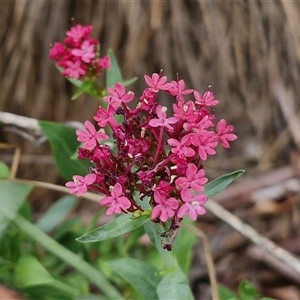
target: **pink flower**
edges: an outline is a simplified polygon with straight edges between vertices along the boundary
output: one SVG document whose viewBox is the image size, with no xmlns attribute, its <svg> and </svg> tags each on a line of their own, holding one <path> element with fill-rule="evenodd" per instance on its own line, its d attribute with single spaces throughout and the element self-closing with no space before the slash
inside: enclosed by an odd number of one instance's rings
<svg viewBox="0 0 300 300">
<path fill-rule="evenodd" d="M 157 193 L 155 197 L 154 195 L 154 199 L 157 204 L 155 206 L 152 211 L 151 217 L 152 221 L 158 218 L 163 222 L 166 222 L 168 218 L 170 218 L 174 217 L 176 211 L 179 205 L 178 201 L 177 199 L 173 197 L 167 198 L 162 196 L 158 194 Z"/>
<path fill-rule="evenodd" d="M 198 171 L 198 169 L 195 164 L 191 163 L 189 163 L 186 170 L 186 176 L 177 178 L 175 182 L 177 188 L 180 189 L 185 189 L 190 188 L 195 191 L 199 192 L 204 190 L 204 185 L 208 180 L 205 176 L 204 178 L 205 173 L 206 172 L 202 169 Z"/>
<path fill-rule="evenodd" d="M 195 156 L 195 152 L 191 147 L 187 147 L 191 144 L 189 136 L 185 135 L 181 140 L 181 141 L 171 138 L 167 140 L 167 143 L 172 146 L 171 152 L 175 154 L 177 154 L 178 157 L 182 158 L 191 157 Z"/>
<path fill-rule="evenodd" d="M 78 141 L 84 143 L 84 147 L 89 150 L 93 150 L 98 144 L 98 140 L 106 140 L 109 138 L 105 133 L 101 132 L 97 132 L 93 124 L 89 121 L 85 121 L 84 126 L 85 124 L 86 131 L 82 130 L 77 130 L 76 132 Z"/>
<path fill-rule="evenodd" d="M 174 131 L 173 127 L 170 125 L 177 123 L 179 119 L 176 117 L 171 117 L 167 118 L 166 116 L 166 112 L 167 108 L 164 106 L 158 105 L 156 109 L 156 111 L 158 118 L 154 119 L 152 119 L 149 121 L 149 125 L 152 127 L 161 127 L 159 126 L 166 127 L 168 130 L 173 131 Z"/>
<path fill-rule="evenodd" d="M 144 78 L 149 87 L 150 87 L 151 91 L 156 92 L 157 92 L 160 90 L 168 90 L 171 86 L 171 84 L 170 83 L 166 83 L 167 79 L 167 77 L 165 76 L 160 77 L 160 75 L 156 73 L 153 73 L 151 79 L 149 76 L 145 75 Z"/>
<path fill-rule="evenodd" d="M 163 181 L 160 181 L 158 185 L 157 184 L 154 190 L 154 197 L 158 199 L 163 198 L 168 196 L 169 192 L 172 187 L 171 187 L 170 183 L 167 182 L 162 180 Z"/>
<path fill-rule="evenodd" d="M 205 204 L 206 203 L 208 199 L 206 195 L 202 195 L 200 194 L 193 196 L 193 195 L 190 189 L 183 189 L 181 192 L 181 198 L 184 203 L 183 204 L 179 209 L 177 215 L 179 218 L 183 218 L 184 216 L 188 214 L 191 220 L 195 221 L 197 219 L 197 215 L 202 215 L 206 213 L 206 211 L 201 205 Z"/>
<path fill-rule="evenodd" d="M 173 106 L 174 116 L 177 117 L 182 120 L 186 120 L 189 122 L 195 122 L 199 116 L 198 112 L 195 110 L 195 106 L 194 102 L 190 100 L 185 103 L 179 102 L 177 104 L 173 104 Z"/>
<path fill-rule="evenodd" d="M 69 181 L 64 185 L 70 189 L 70 193 L 73 194 L 77 195 L 78 197 L 82 195 L 87 192 L 88 186 L 93 184 L 95 181 L 97 176 L 96 175 L 92 173 L 93 174 L 89 174 L 84 177 L 83 177 L 79 175 L 74 175 L 73 177 L 73 181 Z"/>
<path fill-rule="evenodd" d="M 232 132 L 234 128 L 232 125 L 228 125 L 226 124 L 226 120 L 222 119 L 218 122 L 216 129 L 217 131 L 217 139 L 220 140 L 221 143 L 224 148 L 230 148 L 229 142 L 227 141 L 233 141 L 237 139 L 237 136 L 234 134 Z"/>
<path fill-rule="evenodd" d="M 214 98 L 214 94 L 210 91 L 206 91 L 202 97 L 200 93 L 196 91 L 194 91 L 194 96 L 197 104 L 205 106 L 214 106 L 218 104 L 220 102 Z"/>
<path fill-rule="evenodd" d="M 125 211 L 131 207 L 131 203 L 129 199 L 127 197 L 123 196 L 122 197 L 123 192 L 122 187 L 120 183 L 116 183 L 113 188 L 111 192 L 111 196 L 107 196 L 102 199 L 99 201 L 100 205 L 105 206 L 109 206 L 109 207 L 106 212 L 107 215 L 110 215 L 114 213 L 120 214 L 123 211 Z"/>
<path fill-rule="evenodd" d="M 111 65 L 110 64 L 110 56 L 108 55 L 106 56 L 105 56 L 101 58 L 100 57 L 97 63 L 98 67 L 106 69 L 110 69 Z"/>
<path fill-rule="evenodd" d="M 201 138 L 200 136 L 199 139 L 200 142 L 198 148 L 198 153 L 200 157 L 203 161 L 206 160 L 208 155 L 212 155 L 216 154 L 216 151 L 213 149 L 217 146 L 217 142 L 215 139 L 215 134 L 214 132 L 210 132 L 206 131 L 208 132 L 202 132 Z"/>
<path fill-rule="evenodd" d="M 61 73 L 65 76 L 72 77 L 70 78 L 79 79 L 81 75 L 82 76 L 86 74 L 86 70 L 82 67 L 81 62 L 80 60 L 76 60 L 75 62 L 70 61 L 66 61 L 65 63 L 66 67 L 64 71 Z"/>
<path fill-rule="evenodd" d="M 73 49 L 71 52 L 73 55 L 81 58 L 81 60 L 87 63 L 90 63 L 91 61 L 95 56 L 94 49 L 94 45 L 89 43 L 89 41 L 86 40 L 82 43 L 81 48 L 82 49 Z"/>
<path fill-rule="evenodd" d="M 66 49 L 62 43 L 58 42 L 56 42 L 51 48 L 49 52 L 49 57 L 54 60 L 59 60 L 63 59 L 64 56 L 66 52 Z"/>
<path fill-rule="evenodd" d="M 101 127 L 105 127 L 107 124 L 107 123 L 113 128 L 114 128 L 118 125 L 114 117 L 115 115 L 115 110 L 116 110 L 113 106 L 109 105 L 107 109 L 107 110 L 100 106 L 95 117 L 94 115 L 94 120 L 97 121 L 99 126 Z"/>
<path fill-rule="evenodd" d="M 117 82 L 114 87 L 115 88 L 108 88 L 108 90 L 109 96 L 106 96 L 102 99 L 107 102 L 111 105 L 116 109 L 117 108 L 123 103 L 127 103 L 133 100 L 134 96 L 134 93 L 130 91 L 127 94 L 125 88 L 122 84 Z"/>
<path fill-rule="evenodd" d="M 176 96 L 178 100 L 182 101 L 184 100 L 184 96 L 183 95 L 189 94 L 193 92 L 195 90 L 191 89 L 186 89 L 185 91 L 185 84 L 184 80 L 180 79 L 182 80 L 176 81 L 171 81 L 171 88 L 168 90 L 171 95 Z"/>
<path fill-rule="evenodd" d="M 92 32 L 93 28 L 92 26 L 83 26 L 79 24 L 75 26 L 74 26 L 68 31 L 66 33 L 67 36 L 73 39 L 74 42 L 79 42 L 81 38 L 86 37 Z"/>
</svg>

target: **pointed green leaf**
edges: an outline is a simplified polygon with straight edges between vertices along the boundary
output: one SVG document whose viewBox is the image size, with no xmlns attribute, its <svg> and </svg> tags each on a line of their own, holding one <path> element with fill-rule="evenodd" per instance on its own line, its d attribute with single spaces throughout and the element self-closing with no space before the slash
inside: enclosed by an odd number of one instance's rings
<svg viewBox="0 0 300 300">
<path fill-rule="evenodd" d="M 111 68 L 106 71 L 106 87 L 113 87 L 116 82 L 122 82 L 123 80 L 123 79 L 119 65 L 116 57 L 113 51 L 113 50 L 109 49 L 108 54 L 110 57 L 110 62 Z"/>
<path fill-rule="evenodd" d="M 0 212 L 2 208 L 10 212 L 12 217 L 15 216 L 22 205 L 25 201 L 33 186 L 26 184 L 13 182 L 5 180 L 1 180 L 0 183 Z M 2 217 L 4 215 L 0 215 L 0 241 L 6 228 L 10 221 L 10 219 Z"/>
<path fill-rule="evenodd" d="M 16 286 L 22 288 L 39 285 L 50 284 L 54 282 L 54 279 L 35 257 L 30 255 L 26 255 L 21 257 L 16 266 L 15 271 L 15 282 Z"/>
<path fill-rule="evenodd" d="M 220 192 L 228 185 L 236 179 L 245 173 L 245 171 L 243 170 L 239 170 L 223 175 L 213 180 L 205 185 L 205 189 L 204 193 L 210 198 L 214 196 Z"/>
<path fill-rule="evenodd" d="M 131 231 L 141 226 L 146 223 L 149 219 L 149 214 L 140 215 L 142 216 L 132 218 L 132 214 L 128 214 L 122 215 L 108 223 L 76 239 L 79 242 L 87 243 L 92 242 L 96 242 L 101 241 L 119 236 Z"/>
<path fill-rule="evenodd" d="M 81 175 L 86 175 L 90 164 L 88 160 L 71 159 L 71 157 L 78 147 L 79 143 L 76 138 L 75 129 L 69 127 L 65 125 L 52 122 L 39 121 L 39 125 L 44 133 L 47 137 L 50 143 L 52 149 L 56 164 L 61 174 L 65 179 L 70 180 L 74 174 Z"/>
<path fill-rule="evenodd" d="M 132 78 L 127 80 L 123 80 L 122 74 L 116 57 L 113 51 L 113 50 L 110 49 L 108 52 L 109 57 L 110 55 L 110 60 L 111 68 L 106 71 L 106 88 L 114 86 L 116 82 L 119 82 L 126 86 L 136 81 L 137 79 L 137 77 Z"/>
<path fill-rule="evenodd" d="M 84 81 L 86 82 L 82 82 L 82 83 L 73 95 L 71 99 L 72 100 L 74 100 L 79 97 L 82 93 L 86 92 L 90 94 L 92 93 L 92 89 L 93 85 L 91 81 Z"/>
<path fill-rule="evenodd" d="M 142 299 L 148 299 L 155 300 L 159 298 L 156 293 L 156 289 L 158 284 L 161 279 L 161 277 L 155 274 L 158 270 L 152 266 L 140 260 L 131 258 L 123 258 L 110 261 L 105 263 L 110 267 L 124 279 L 130 283 L 142 297 Z"/>
<path fill-rule="evenodd" d="M 60 224 L 60 223 L 66 216 L 74 207 L 76 203 L 77 199 L 75 196 L 64 196 L 64 197 L 55 202 L 43 215 L 36 224 L 37 227 L 42 231 L 46 233 L 47 233 L 51 232 L 54 228 Z"/>
</svg>

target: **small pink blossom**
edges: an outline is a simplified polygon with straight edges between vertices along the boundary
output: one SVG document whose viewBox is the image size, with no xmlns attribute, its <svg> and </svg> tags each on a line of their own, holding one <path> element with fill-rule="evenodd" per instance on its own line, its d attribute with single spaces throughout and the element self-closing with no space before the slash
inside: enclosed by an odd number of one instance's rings
<svg viewBox="0 0 300 300">
<path fill-rule="evenodd" d="M 108 92 L 109 96 L 106 96 L 102 99 L 111 105 L 116 109 L 117 108 L 123 103 L 127 103 L 132 101 L 134 97 L 134 93 L 130 91 L 127 94 L 124 85 L 121 85 L 123 84 L 117 82 L 114 86 L 114 88 L 108 88 Z"/>
<path fill-rule="evenodd" d="M 93 174 L 89 174 L 84 177 L 83 177 L 79 175 L 74 175 L 73 177 L 73 181 L 69 181 L 64 185 L 70 189 L 70 193 L 73 194 L 77 195 L 78 197 L 82 195 L 87 192 L 88 188 L 88 186 L 92 185 L 95 181 L 97 177 L 96 175 L 92 173 Z"/>
<path fill-rule="evenodd" d="M 218 104 L 220 102 L 214 98 L 214 94 L 210 91 L 206 91 L 202 97 L 200 93 L 196 91 L 194 91 L 194 96 L 197 104 L 205 106 L 214 106 Z"/>
<path fill-rule="evenodd" d="M 177 123 L 179 119 L 176 117 L 171 117 L 167 118 L 166 116 L 166 112 L 167 108 L 164 106 L 158 105 L 156 111 L 158 118 L 152 119 L 149 121 L 149 125 L 152 127 L 165 127 L 169 130 L 172 131 L 174 130 L 172 126 L 170 125 Z"/>
<path fill-rule="evenodd" d="M 177 215 L 179 218 L 183 218 L 185 215 L 189 215 L 190 219 L 194 221 L 196 220 L 198 215 L 202 215 L 206 213 L 206 210 L 201 205 L 205 204 L 207 202 L 208 198 L 206 195 L 198 194 L 194 196 L 193 195 L 191 190 L 189 189 L 183 189 L 181 192 L 181 198 L 184 203 L 183 204 L 179 209 Z"/>
<path fill-rule="evenodd" d="M 167 77 L 165 76 L 160 77 L 160 75 L 156 73 L 154 73 L 153 72 L 152 77 L 145 75 L 144 78 L 146 82 L 152 91 L 157 93 L 160 90 L 168 90 L 171 86 L 171 84 L 170 83 L 166 83 L 167 79 Z"/>
<path fill-rule="evenodd" d="M 163 181 L 160 181 L 158 185 L 157 184 L 154 190 L 154 197 L 158 199 L 160 199 L 168 196 L 169 193 L 172 187 L 171 187 L 170 183 L 167 182 L 162 180 Z"/>
<path fill-rule="evenodd" d="M 83 26 L 79 24 L 75 26 L 74 26 L 68 31 L 66 33 L 67 36 L 73 39 L 74 42 L 78 42 L 84 37 L 88 37 L 91 32 L 92 32 L 93 28 L 92 26 Z"/>
<path fill-rule="evenodd" d="M 190 162 L 187 166 L 186 172 L 186 176 L 177 178 L 175 182 L 177 188 L 180 189 L 185 189 L 190 188 L 195 191 L 199 192 L 204 190 L 204 185 L 209 180 L 205 177 L 205 171 L 202 169 L 198 170 L 198 169 L 195 164 L 191 163 Z"/>
<path fill-rule="evenodd" d="M 131 207 L 131 203 L 129 199 L 127 197 L 123 196 L 123 192 L 122 187 L 120 183 L 116 183 L 113 188 L 111 192 L 111 196 L 107 196 L 102 199 L 99 201 L 100 205 L 105 206 L 109 206 L 109 207 L 106 212 L 107 215 L 110 215 L 114 213 L 120 214 L 123 211 L 125 211 Z"/>
<path fill-rule="evenodd" d="M 112 106 L 110 104 L 106 110 L 105 108 L 101 107 L 100 106 L 97 112 L 95 117 L 94 115 L 94 120 L 98 122 L 98 124 L 100 127 L 104 127 L 108 124 L 113 128 L 114 128 L 118 125 L 114 117 L 115 117 L 115 113 L 116 109 Z"/>
<path fill-rule="evenodd" d="M 106 56 L 105 56 L 101 58 L 100 57 L 97 63 L 98 67 L 106 69 L 110 69 L 111 65 L 110 64 L 110 56 L 108 55 Z"/>
<path fill-rule="evenodd" d="M 168 90 L 171 95 L 176 96 L 179 101 L 184 101 L 184 95 L 192 93 L 195 90 L 191 89 L 185 89 L 185 84 L 184 80 L 180 79 L 182 80 L 176 81 L 171 81 L 171 88 Z"/>
<path fill-rule="evenodd" d="M 72 77 L 70 78 L 78 79 L 82 76 L 86 74 L 86 70 L 83 68 L 80 60 L 75 60 L 77 61 L 66 61 L 65 64 L 66 66 L 63 72 L 61 73 L 65 76 Z"/>
<path fill-rule="evenodd" d="M 207 159 L 208 155 L 215 155 L 216 153 L 215 149 L 213 149 L 217 146 L 217 142 L 215 139 L 215 133 L 211 132 L 203 132 L 201 136 L 199 139 L 200 142 L 198 148 L 198 153 L 200 157 L 203 161 Z"/>
<path fill-rule="evenodd" d="M 56 42 L 51 48 L 49 52 L 49 56 L 50 58 L 55 60 L 59 60 L 63 59 L 64 55 L 66 54 L 66 50 L 65 46 L 61 43 L 60 42 Z"/>
<path fill-rule="evenodd" d="M 158 218 L 163 222 L 166 222 L 168 218 L 170 218 L 174 217 L 176 211 L 179 205 L 179 204 L 177 199 L 173 197 L 167 198 L 162 196 L 158 194 L 157 193 L 154 197 L 156 204 L 152 210 L 151 219 L 154 220 Z"/>
<path fill-rule="evenodd" d="M 178 157 L 183 158 L 187 157 L 191 157 L 195 156 L 195 152 L 191 147 L 187 147 L 191 144 L 189 137 L 190 136 L 185 135 L 181 140 L 181 141 L 171 138 L 167 140 L 167 143 L 172 146 L 171 152 L 175 154 L 177 154 Z"/>
<path fill-rule="evenodd" d="M 186 120 L 189 122 L 194 122 L 198 119 L 199 115 L 200 114 L 196 111 L 194 102 L 190 100 L 185 103 L 179 102 L 177 104 L 173 104 L 173 106 L 174 116 L 177 117 L 182 120 Z"/>
<path fill-rule="evenodd" d="M 233 141 L 237 139 L 237 136 L 234 134 L 232 132 L 234 128 L 232 125 L 227 125 L 226 120 L 222 119 L 218 122 L 216 129 L 217 131 L 217 139 L 220 140 L 221 143 L 224 148 L 230 148 L 229 142 L 227 141 Z"/>
<path fill-rule="evenodd" d="M 107 140 L 109 138 L 105 133 L 101 132 L 97 132 L 93 124 L 89 121 L 85 121 L 84 126 L 85 124 L 86 131 L 84 130 L 77 130 L 76 132 L 78 141 L 84 143 L 84 147 L 89 150 L 93 150 L 98 144 L 98 140 L 103 141 L 103 140 Z"/>
<path fill-rule="evenodd" d="M 93 58 L 95 57 L 94 48 L 95 46 L 92 44 L 87 40 L 86 40 L 82 43 L 81 48 L 82 49 L 74 49 L 70 52 L 75 56 L 80 57 L 82 61 L 86 63 L 90 63 Z"/>
</svg>

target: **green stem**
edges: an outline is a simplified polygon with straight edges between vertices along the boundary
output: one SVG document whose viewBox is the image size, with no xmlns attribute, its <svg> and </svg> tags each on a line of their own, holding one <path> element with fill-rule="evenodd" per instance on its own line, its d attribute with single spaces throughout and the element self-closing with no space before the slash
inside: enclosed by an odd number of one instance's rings
<svg viewBox="0 0 300 300">
<path fill-rule="evenodd" d="M 100 271 L 94 268 L 75 254 L 58 243 L 50 237 L 42 232 L 35 226 L 19 215 L 14 216 L 10 211 L 2 207 L 0 211 L 3 215 L 12 221 L 23 231 L 39 243 L 46 249 L 54 254 L 69 264 L 73 267 L 78 271 L 84 275 L 92 282 L 108 297 L 112 299 L 124 299 L 122 295 L 112 285 L 105 277 Z"/>
</svg>

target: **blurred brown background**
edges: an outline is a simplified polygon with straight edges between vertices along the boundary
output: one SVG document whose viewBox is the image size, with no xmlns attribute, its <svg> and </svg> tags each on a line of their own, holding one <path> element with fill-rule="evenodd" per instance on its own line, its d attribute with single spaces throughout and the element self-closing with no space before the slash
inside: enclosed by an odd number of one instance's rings
<svg viewBox="0 0 300 300">
<path fill-rule="evenodd" d="M 48 55 L 50 45 L 56 41 L 62 41 L 74 18 L 76 23 L 87 25 L 92 24 L 94 28 L 93 36 L 100 39 L 104 55 L 110 47 L 114 50 L 122 67 L 124 78 L 138 76 L 139 81 L 129 87 L 139 94 L 144 87 L 143 75 L 163 70 L 170 80 L 176 78 L 176 73 L 187 82 L 187 88 L 194 88 L 203 93 L 209 84 L 220 102 L 215 113 L 218 119 L 225 118 L 234 125 L 238 140 L 233 143 L 231 151 L 219 149 L 219 155 L 210 159 L 206 165 L 208 175 L 214 176 L 238 169 L 246 169 L 249 174 L 256 174 L 295 164 L 300 142 L 299 134 L 300 86 L 300 1 L 269 0 L 201 1 L 192 0 L 160 1 L 133 0 L 129 1 L 2 1 L 0 3 L 0 98 L 1 110 L 33 118 L 62 122 L 70 120 L 84 121 L 91 118 L 97 108 L 97 102 L 84 95 L 72 103 L 70 99 L 74 89 L 58 72 Z M 57 173 L 49 154 L 49 147 L 45 144 L 39 146 L 6 128 L 2 128 L 1 141 L 19 145 L 24 153 L 17 177 L 63 183 Z M 47 191 L 40 191 L 39 199 L 47 198 Z"/>
<path fill-rule="evenodd" d="M 96 102 L 83 96 L 75 102 L 71 103 L 70 98 L 74 89 L 57 71 L 53 63 L 48 57 L 49 46 L 56 41 L 62 41 L 74 18 L 76 23 L 94 25 L 93 35 L 101 40 L 103 55 L 110 48 L 114 49 L 121 64 L 125 79 L 137 75 L 140 80 L 131 87 L 138 93 L 145 87 L 142 75 L 162 70 L 170 79 L 174 79 L 177 73 L 186 80 L 188 86 L 203 92 L 209 84 L 222 103 L 216 109 L 217 118 L 225 117 L 235 125 L 239 141 L 233 144 L 233 149 L 219 154 L 216 165 L 224 169 L 235 169 L 250 165 L 260 169 L 270 169 L 286 163 L 289 159 L 289 151 L 294 145 L 288 137 L 289 131 L 285 132 L 286 137 L 275 145 L 277 139 L 287 126 L 287 121 L 283 115 L 278 99 L 289 92 L 291 103 L 294 112 L 300 109 L 300 72 L 300 5 L 299 1 L 222 1 L 224 2 L 187 0 L 170 1 L 0 1 L 0 45 L 1 49 L 0 76 L 1 91 L 0 96 L 1 110 L 39 119 L 52 120 L 60 122 L 73 119 L 83 121 L 93 115 L 97 106 Z M 230 160 L 222 160 L 221 156 L 235 158 Z"/>
</svg>

